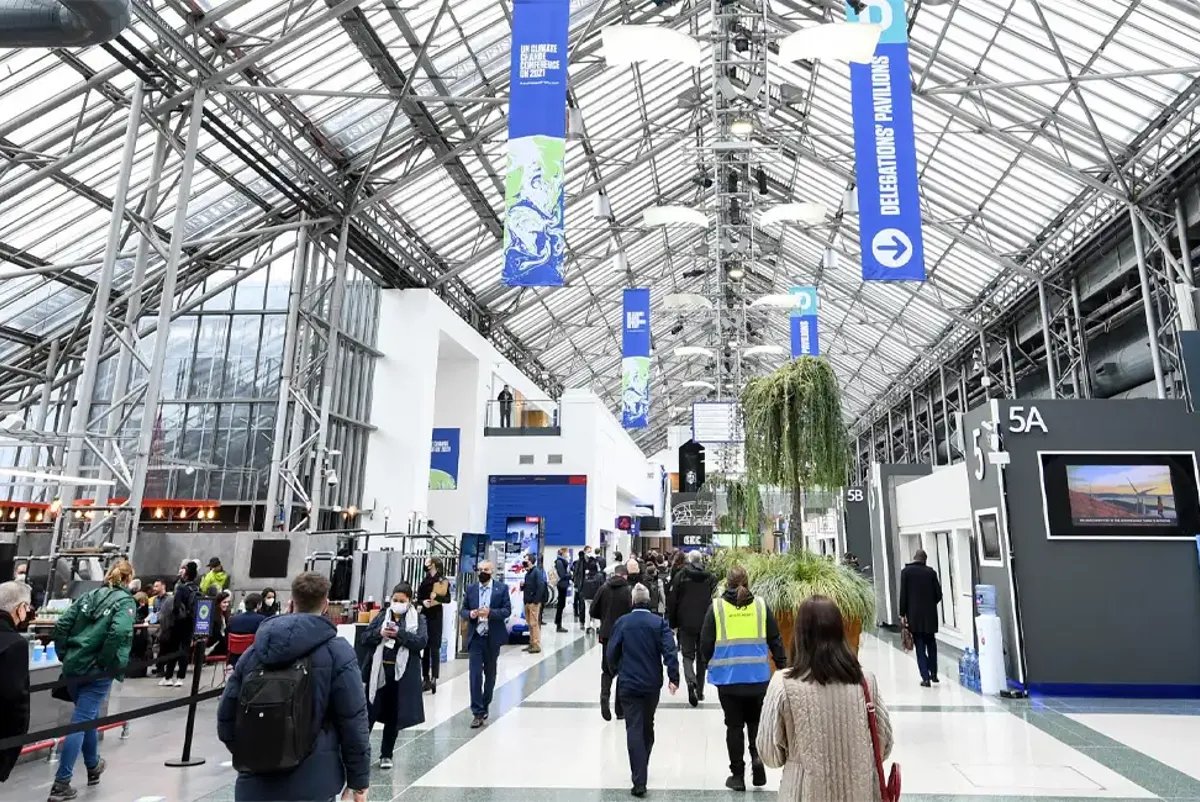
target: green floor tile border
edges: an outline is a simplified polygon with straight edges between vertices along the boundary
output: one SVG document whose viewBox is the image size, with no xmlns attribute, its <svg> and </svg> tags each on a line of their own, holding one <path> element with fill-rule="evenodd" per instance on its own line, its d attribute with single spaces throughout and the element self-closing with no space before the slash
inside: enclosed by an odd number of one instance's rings
<svg viewBox="0 0 1200 802">
<path fill-rule="evenodd" d="M 376 766 L 382 734 L 377 730 L 372 732 L 372 771 L 368 802 L 390 802 L 469 741 L 486 731 L 486 727 L 478 730 L 469 729 L 472 715 L 467 708 L 429 730 L 408 730 L 399 734 L 393 758 L 395 767 L 389 772 L 382 772 Z M 523 701 L 596 646 L 595 638 L 579 636 L 541 661 L 496 688 L 489 724 L 493 723 L 509 712 L 521 706 Z M 195 802 L 233 802 L 235 787 L 231 784 L 201 798 Z M 474 802 L 479 790 L 476 786 L 469 794 L 461 790 L 456 791 L 458 801 L 470 797 Z"/>
<path fill-rule="evenodd" d="M 1042 702 L 1028 699 L 1010 700 L 1001 698 L 996 709 L 1007 711 L 1135 784 L 1162 799 L 1177 802 L 1185 800 L 1200 800 L 1200 781 L 1146 754 L 1116 740 L 1061 713 L 1050 709 Z M 880 637 L 877 633 L 878 639 L 903 652 L 899 637 Z"/>
</svg>

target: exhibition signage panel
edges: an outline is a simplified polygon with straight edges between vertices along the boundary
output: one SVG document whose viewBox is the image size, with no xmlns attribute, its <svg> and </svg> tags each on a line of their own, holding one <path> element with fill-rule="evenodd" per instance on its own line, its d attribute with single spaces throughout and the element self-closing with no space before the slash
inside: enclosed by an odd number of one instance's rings
<svg viewBox="0 0 1200 802">
<path fill-rule="evenodd" d="M 791 355 L 793 359 L 804 356 L 820 356 L 817 319 L 818 307 L 817 287 L 806 287 L 792 287 L 789 293 L 798 298 L 798 305 L 794 307 L 790 317 Z"/>
<path fill-rule="evenodd" d="M 921 224 L 906 16 L 903 0 L 868 0 L 861 16 L 847 5 L 847 21 L 879 23 L 884 28 L 871 64 L 850 64 L 862 270 L 863 281 L 896 280 L 924 281 L 925 261 Z"/>
<path fill-rule="evenodd" d="M 711 495 L 695 493 L 676 493 L 671 495 L 670 510 L 672 541 L 675 547 L 684 550 L 711 547 L 715 522 L 715 501 Z"/>
<path fill-rule="evenodd" d="M 429 484 L 430 490 L 457 490 L 457 477 L 459 465 L 460 443 L 461 432 L 459 428 L 434 428 L 432 439 Z"/>
<path fill-rule="evenodd" d="M 624 290 L 623 316 L 622 405 L 622 425 L 628 429 L 639 429 L 648 427 L 650 364 L 650 290 L 645 288 L 632 288 Z"/>
<path fill-rule="evenodd" d="M 215 600 L 211 599 L 204 599 L 197 602 L 197 606 L 193 634 L 193 638 L 208 637 L 212 634 L 212 622 Z"/>
<path fill-rule="evenodd" d="M 738 407 L 737 402 L 707 401 L 693 403 L 693 412 L 692 439 L 701 444 L 714 444 L 738 442 L 742 440 Z"/>
<path fill-rule="evenodd" d="M 564 210 L 565 186 L 566 115 L 569 0 L 513 0 L 507 172 L 506 176 L 503 283 L 508 286 L 563 286 L 565 265 Z"/>
</svg>

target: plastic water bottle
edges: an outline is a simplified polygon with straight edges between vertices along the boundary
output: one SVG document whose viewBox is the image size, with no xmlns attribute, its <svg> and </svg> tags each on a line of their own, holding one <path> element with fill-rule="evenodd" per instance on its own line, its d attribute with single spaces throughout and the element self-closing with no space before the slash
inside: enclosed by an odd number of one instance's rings
<svg viewBox="0 0 1200 802">
<path fill-rule="evenodd" d="M 57 661 L 55 642 L 51 640 L 46 646 L 44 652 L 46 662 L 52 663 Z"/>
<path fill-rule="evenodd" d="M 45 658 L 45 652 L 44 648 L 40 642 L 35 642 L 33 646 L 32 658 L 31 662 L 35 664 L 43 662 Z"/>
<path fill-rule="evenodd" d="M 979 665 L 978 656 L 973 650 L 971 658 L 969 681 L 969 686 L 972 691 L 979 692 L 980 690 Z"/>
<path fill-rule="evenodd" d="M 966 660 L 970 649 L 969 648 L 961 654 L 958 663 L 958 673 L 960 685 L 965 686 L 966 684 Z"/>
</svg>

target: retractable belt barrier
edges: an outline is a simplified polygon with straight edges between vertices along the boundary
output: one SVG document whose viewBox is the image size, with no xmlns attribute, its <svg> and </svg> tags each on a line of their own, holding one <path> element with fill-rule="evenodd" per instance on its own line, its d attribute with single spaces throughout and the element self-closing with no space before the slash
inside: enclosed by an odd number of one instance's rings
<svg viewBox="0 0 1200 802">
<path fill-rule="evenodd" d="M 205 760 L 191 756 L 196 707 L 201 702 L 217 698 L 224 692 L 224 685 L 201 692 L 199 686 L 204 664 L 204 649 L 198 647 L 202 641 L 195 641 L 191 649 L 185 649 L 151 661 L 141 661 L 118 671 L 101 672 L 77 677 L 66 677 L 53 682 L 43 683 L 30 687 L 30 694 L 123 675 L 131 669 L 137 670 L 192 653 L 193 679 L 191 693 L 186 697 L 157 703 L 87 721 L 67 724 L 23 735 L 0 739 L 0 751 L 58 739 L 74 734 L 107 727 L 186 707 L 188 713 L 181 759 L 165 761 L 168 767 L 185 767 L 203 764 Z"/>
</svg>

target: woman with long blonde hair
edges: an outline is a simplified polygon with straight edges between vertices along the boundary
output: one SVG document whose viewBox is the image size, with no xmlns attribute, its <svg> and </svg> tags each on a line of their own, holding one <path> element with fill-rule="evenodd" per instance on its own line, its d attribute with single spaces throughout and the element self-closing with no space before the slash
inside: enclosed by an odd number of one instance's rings
<svg viewBox="0 0 1200 802">
<path fill-rule="evenodd" d="M 77 599 L 59 619 L 53 633 L 57 653 L 62 663 L 62 677 L 75 680 L 68 684 L 67 689 L 75 705 L 72 723 L 91 721 L 98 717 L 114 680 L 123 681 L 132 645 L 136 603 L 128 588 L 135 571 L 127 559 L 119 559 L 108 569 L 102 586 Z M 98 736 L 95 730 L 68 735 L 63 742 L 57 774 L 49 795 L 49 802 L 63 802 L 76 798 L 77 792 L 71 785 L 75 763 L 82 750 L 89 787 L 98 784 L 106 764 L 99 755 Z"/>
</svg>

